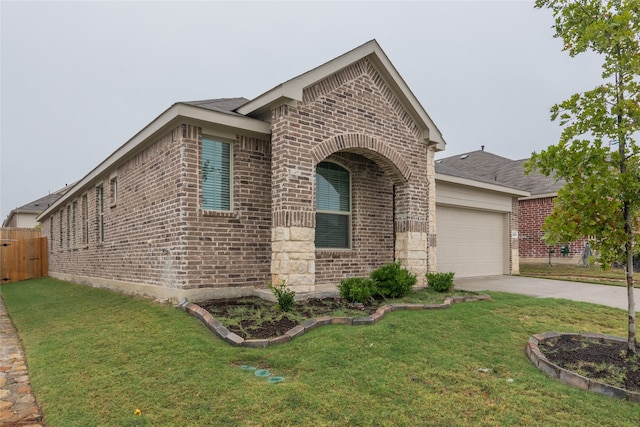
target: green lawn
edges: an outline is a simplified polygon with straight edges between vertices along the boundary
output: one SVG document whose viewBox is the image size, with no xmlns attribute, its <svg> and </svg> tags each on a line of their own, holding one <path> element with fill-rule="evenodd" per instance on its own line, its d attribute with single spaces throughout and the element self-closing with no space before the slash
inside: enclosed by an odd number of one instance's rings
<svg viewBox="0 0 640 427">
<path fill-rule="evenodd" d="M 235 348 L 212 335 L 200 322 L 176 308 L 105 291 L 49 279 L 38 279 L 1 286 L 0 290 L 26 348 L 33 389 L 44 410 L 47 426 L 218 426 L 225 425 L 264 426 L 298 425 L 313 426 L 354 425 L 358 426 L 475 425 L 639 426 L 640 405 L 571 388 L 545 376 L 530 363 L 522 350 L 531 334 L 547 331 L 593 331 L 625 336 L 626 318 L 622 310 L 581 303 L 497 293 L 492 293 L 493 301 L 456 304 L 449 309 L 429 311 L 400 311 L 387 314 L 379 323 L 369 326 L 330 326 L 318 328 L 286 344 L 262 349 Z M 239 367 L 245 364 L 266 368 L 286 381 L 274 385 Z"/>
<path fill-rule="evenodd" d="M 576 264 L 554 264 L 550 265 L 543 263 L 537 264 L 520 264 L 520 276 L 534 277 L 591 283 L 619 286 L 626 286 L 626 274 L 624 268 L 611 268 L 607 270 L 603 270 L 600 266 L 580 266 Z M 635 287 L 639 287 L 640 283 L 640 272 L 634 272 L 634 279 Z"/>
</svg>

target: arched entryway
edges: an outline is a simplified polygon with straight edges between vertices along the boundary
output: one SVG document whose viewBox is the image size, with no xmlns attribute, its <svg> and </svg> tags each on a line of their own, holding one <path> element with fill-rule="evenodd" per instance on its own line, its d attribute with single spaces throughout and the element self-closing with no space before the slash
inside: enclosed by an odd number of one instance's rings
<svg viewBox="0 0 640 427">
<path fill-rule="evenodd" d="M 300 211 L 314 212 L 308 227 L 274 227 L 272 273 L 276 281 L 284 280 L 297 291 L 312 291 L 314 285 L 337 284 L 343 277 L 368 275 L 371 270 L 398 259 L 422 280 L 428 266 L 428 185 L 425 174 L 414 174 L 408 162 L 392 148 L 375 138 L 357 134 L 335 136 L 312 148 L 313 175 L 309 176 L 311 192 L 306 209 L 293 210 L 291 216 Z M 418 178 L 423 178 L 421 182 L 412 182 Z"/>
</svg>

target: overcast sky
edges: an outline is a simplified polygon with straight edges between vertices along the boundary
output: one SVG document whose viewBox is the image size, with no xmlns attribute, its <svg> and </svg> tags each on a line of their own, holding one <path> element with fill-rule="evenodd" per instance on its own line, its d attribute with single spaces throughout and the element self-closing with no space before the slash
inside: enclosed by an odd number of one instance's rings
<svg viewBox="0 0 640 427">
<path fill-rule="evenodd" d="M 9 211 L 78 180 L 175 102 L 241 96 L 251 99 L 281 83 L 375 38 L 443 134 L 448 148 L 439 158 L 475 150 L 484 144 L 488 152 L 514 159 L 525 158 L 557 142 L 561 129 L 549 119 L 549 107 L 576 92 L 587 90 L 598 84 L 601 70 L 597 56 L 570 58 L 553 36 L 551 12 L 533 8 L 533 1 L 293 2 L 117 2 L 0 2 L 1 27 L 1 129 L 0 222 Z"/>
</svg>

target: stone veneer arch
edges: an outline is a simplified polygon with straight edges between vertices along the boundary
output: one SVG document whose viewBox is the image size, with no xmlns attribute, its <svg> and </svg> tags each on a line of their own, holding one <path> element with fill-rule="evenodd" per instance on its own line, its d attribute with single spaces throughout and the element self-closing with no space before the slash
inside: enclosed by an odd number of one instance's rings
<svg viewBox="0 0 640 427">
<path fill-rule="evenodd" d="M 397 185 L 407 183 L 411 177 L 411 170 L 409 166 L 399 154 L 394 149 L 375 138 L 362 134 L 354 133 L 334 136 L 322 142 L 313 148 L 310 152 L 313 161 L 317 164 L 327 158 L 332 154 L 341 151 L 346 151 L 360 154 L 373 160 L 392 180 Z"/>
</svg>

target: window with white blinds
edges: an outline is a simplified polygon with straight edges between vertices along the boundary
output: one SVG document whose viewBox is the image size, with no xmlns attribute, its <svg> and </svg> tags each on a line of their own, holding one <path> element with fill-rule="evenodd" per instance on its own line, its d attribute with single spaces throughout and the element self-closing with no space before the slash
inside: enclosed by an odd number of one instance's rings
<svg viewBox="0 0 640 427">
<path fill-rule="evenodd" d="M 207 138 L 202 138 L 202 145 L 201 162 L 202 184 L 202 209 L 209 210 L 227 211 L 231 210 L 231 145 L 228 143 L 217 141 Z"/>
<path fill-rule="evenodd" d="M 329 162 L 322 162 L 317 165 L 316 172 L 316 227 L 315 246 L 321 248 L 350 248 L 350 224 L 351 220 L 350 201 L 351 188 L 349 171 L 337 164 Z"/>
</svg>

